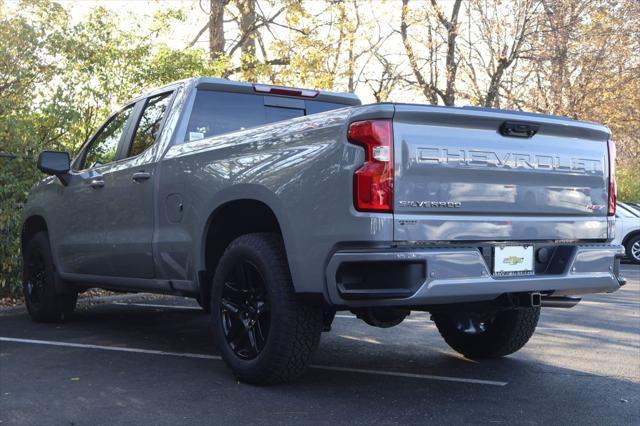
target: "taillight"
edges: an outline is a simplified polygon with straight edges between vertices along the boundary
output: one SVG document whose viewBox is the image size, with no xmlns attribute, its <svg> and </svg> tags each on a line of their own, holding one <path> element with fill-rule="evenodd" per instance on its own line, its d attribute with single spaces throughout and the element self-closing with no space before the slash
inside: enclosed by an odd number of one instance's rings
<svg viewBox="0 0 640 426">
<path fill-rule="evenodd" d="M 608 215 L 611 216 L 615 215 L 616 210 L 616 206 L 617 190 L 615 176 L 616 149 L 614 142 L 612 140 L 608 140 L 607 144 L 608 144 L 609 171 L 609 185 L 608 208 Z"/>
<path fill-rule="evenodd" d="M 358 211 L 379 212 L 393 212 L 393 185 L 394 181 L 393 170 L 393 147 L 392 122 L 389 118 L 354 122 L 348 128 L 348 140 L 352 143 L 365 147 L 365 161 L 362 167 L 354 173 L 354 206 Z"/>
</svg>

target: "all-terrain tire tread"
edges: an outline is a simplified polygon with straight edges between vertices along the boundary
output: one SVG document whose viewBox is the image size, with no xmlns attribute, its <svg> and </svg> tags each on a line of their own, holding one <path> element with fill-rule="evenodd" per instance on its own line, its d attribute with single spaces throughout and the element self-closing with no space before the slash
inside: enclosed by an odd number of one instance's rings
<svg viewBox="0 0 640 426">
<path fill-rule="evenodd" d="M 276 318 L 271 321 L 283 322 L 289 326 L 280 327 L 281 333 L 272 337 L 276 339 L 273 350 L 268 353 L 270 368 L 257 374 L 244 375 L 241 371 L 235 371 L 238 378 L 243 381 L 259 384 L 273 384 L 291 381 L 304 373 L 319 343 L 322 327 L 322 311 L 318 308 L 304 305 L 296 299 L 282 239 L 279 235 L 272 233 L 254 233 L 240 236 L 230 244 L 226 250 L 230 251 L 240 245 L 248 246 L 260 253 L 263 259 L 275 278 L 272 294 L 284 308 Z"/>
<path fill-rule="evenodd" d="M 435 314 L 433 318 L 439 332 L 447 344 L 453 349 L 470 359 L 497 358 L 511 354 L 522 348 L 530 339 L 534 333 L 539 319 L 540 311 L 539 307 L 511 310 L 503 312 L 499 324 L 491 324 L 498 327 L 496 331 L 482 335 L 466 335 L 454 327 L 450 319 L 445 314 Z"/>
<path fill-rule="evenodd" d="M 44 300 L 43 305 L 36 307 L 29 302 L 25 287 L 28 274 L 26 262 L 25 262 L 23 276 L 23 290 L 27 309 L 32 320 L 39 322 L 57 322 L 66 320 L 75 309 L 78 295 L 77 292 L 61 293 L 56 291 L 53 273 L 54 269 L 49 240 L 47 233 L 43 231 L 33 235 L 26 245 L 26 249 L 27 253 L 35 248 L 41 250 L 46 264 L 47 282 L 46 293 L 41 296 Z"/>
</svg>

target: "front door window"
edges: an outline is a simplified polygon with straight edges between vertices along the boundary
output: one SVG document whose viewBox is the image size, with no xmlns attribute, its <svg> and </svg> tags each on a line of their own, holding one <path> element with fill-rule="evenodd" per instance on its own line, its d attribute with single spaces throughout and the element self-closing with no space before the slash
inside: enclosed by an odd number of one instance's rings
<svg viewBox="0 0 640 426">
<path fill-rule="evenodd" d="M 115 160 L 119 144 L 126 128 L 127 122 L 133 110 L 133 105 L 128 107 L 111 118 L 107 125 L 103 127 L 99 134 L 96 136 L 87 150 L 83 164 L 80 169 L 86 169 L 109 163 Z"/>
</svg>

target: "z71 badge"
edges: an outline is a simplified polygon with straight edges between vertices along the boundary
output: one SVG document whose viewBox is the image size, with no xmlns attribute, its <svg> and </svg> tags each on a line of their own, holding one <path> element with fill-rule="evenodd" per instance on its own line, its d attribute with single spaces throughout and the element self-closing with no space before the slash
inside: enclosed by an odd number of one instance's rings
<svg viewBox="0 0 640 426">
<path fill-rule="evenodd" d="M 399 201 L 400 207 L 409 207 L 432 208 L 461 208 L 461 202 L 445 201 L 439 201 L 441 202 L 433 201 Z"/>
</svg>

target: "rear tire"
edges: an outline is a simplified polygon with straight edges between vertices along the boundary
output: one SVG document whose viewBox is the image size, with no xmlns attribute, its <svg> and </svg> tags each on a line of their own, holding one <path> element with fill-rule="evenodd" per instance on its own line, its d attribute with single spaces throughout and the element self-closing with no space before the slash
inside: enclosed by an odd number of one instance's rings
<svg viewBox="0 0 640 426">
<path fill-rule="evenodd" d="M 511 354 L 522 348 L 529 340 L 533 334 L 537 325 L 540 313 L 540 307 L 533 307 L 500 311 L 492 315 L 484 315 L 480 317 L 467 313 L 438 313 L 433 315 L 433 319 L 441 335 L 450 347 L 470 359 L 497 358 Z"/>
<path fill-rule="evenodd" d="M 77 292 L 60 293 L 56 291 L 54 269 L 48 236 L 45 232 L 37 232 L 26 244 L 23 261 L 23 292 L 26 306 L 32 320 L 39 322 L 57 322 L 65 319 L 74 311 L 77 301 Z"/>
<path fill-rule="evenodd" d="M 634 264 L 640 264 L 640 235 L 636 235 L 629 240 L 626 245 L 626 255 L 629 260 Z"/>
<path fill-rule="evenodd" d="M 280 235 L 268 233 L 256 233 L 240 236 L 227 247 L 217 267 L 214 278 L 211 299 L 212 322 L 215 339 L 224 360 L 240 381 L 255 384 L 270 384 L 290 381 L 300 376 L 306 369 L 319 342 L 323 326 L 323 314 L 320 308 L 304 305 L 296 299 L 283 244 Z"/>
</svg>

